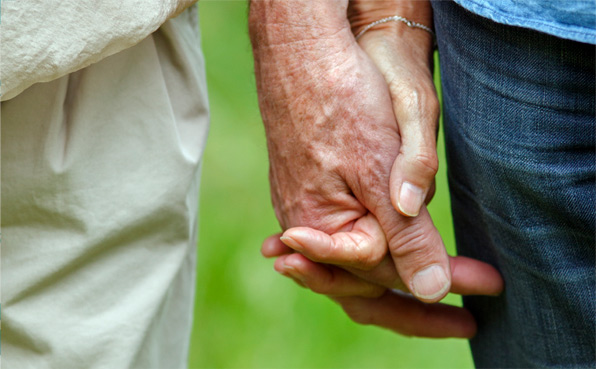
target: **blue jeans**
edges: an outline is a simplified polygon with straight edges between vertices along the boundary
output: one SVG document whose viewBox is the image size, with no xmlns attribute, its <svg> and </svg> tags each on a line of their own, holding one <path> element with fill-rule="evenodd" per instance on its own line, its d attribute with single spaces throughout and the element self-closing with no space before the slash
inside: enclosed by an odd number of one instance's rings
<svg viewBox="0 0 596 369">
<path fill-rule="evenodd" d="M 434 1 L 433 6 L 439 49 L 444 104 L 443 111 L 446 136 L 449 182 L 458 250 L 460 254 L 486 261 L 499 269 L 505 280 L 505 292 L 499 297 L 464 297 L 464 304 L 477 318 L 479 333 L 470 342 L 476 367 L 563 368 L 595 367 L 595 207 L 595 46 L 561 39 L 530 30 L 498 24 L 470 13 L 452 2 Z"/>
</svg>

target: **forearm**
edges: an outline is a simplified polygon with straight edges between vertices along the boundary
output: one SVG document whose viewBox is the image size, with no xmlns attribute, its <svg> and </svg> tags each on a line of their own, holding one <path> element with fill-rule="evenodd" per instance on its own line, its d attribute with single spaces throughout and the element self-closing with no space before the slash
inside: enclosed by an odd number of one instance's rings
<svg viewBox="0 0 596 369">
<path fill-rule="evenodd" d="M 324 0 L 298 0 L 294 1 L 280 0 L 250 0 L 249 27 L 253 48 L 258 48 L 262 46 L 271 46 L 312 41 L 317 41 L 322 38 L 327 38 L 349 27 L 347 20 L 347 0 L 332 1 Z"/>
<path fill-rule="evenodd" d="M 289 72 L 307 68 L 310 64 L 323 62 L 331 56 L 340 53 L 347 47 L 354 42 L 347 19 L 347 1 L 311 0 L 307 1 L 267 0 L 252 0 L 250 5 L 249 28 L 255 61 L 255 71 L 259 81 L 259 73 L 263 71 L 263 66 L 276 65 Z"/>
<path fill-rule="evenodd" d="M 338 67 L 344 65 L 351 54 L 345 50 L 356 45 L 347 20 L 347 1 L 310 0 L 306 1 L 287 1 L 253 0 L 250 7 L 249 26 L 255 64 L 255 74 L 260 106 L 267 135 L 270 155 L 273 163 L 277 160 L 272 156 L 284 156 L 287 150 L 294 150 L 293 146 L 307 144 L 312 136 L 310 130 L 324 116 L 323 105 L 333 105 L 336 101 L 332 91 L 338 88 L 337 81 L 343 78 L 344 71 Z M 320 96 L 316 103 L 311 100 L 318 93 L 327 96 Z M 299 118 L 295 116 L 298 111 L 302 114 Z"/>
<path fill-rule="evenodd" d="M 312 2 L 283 1 L 254 2 L 251 11 L 251 27 L 259 102 L 267 133 L 271 166 L 270 175 L 273 204 L 283 229 L 299 226 L 318 230 L 315 239 L 327 239 L 324 249 L 346 251 L 345 244 L 334 242 L 329 234 L 338 234 L 337 239 L 361 240 L 375 239 L 374 258 L 364 257 L 373 267 L 389 248 L 402 282 L 419 298 L 428 302 L 438 301 L 446 294 L 450 284 L 449 260 L 439 235 L 422 203 L 428 193 L 436 171 L 435 135 L 438 112 L 428 61 L 432 51 L 432 35 L 427 31 L 410 28 L 403 23 L 372 30 L 356 43 L 348 21 L 348 3 L 323 0 Z M 383 7 L 381 2 L 370 3 L 353 1 L 350 15 L 363 25 L 397 13 L 406 2 L 383 2 L 395 7 Z M 374 238 L 366 227 L 369 216 L 377 220 L 381 230 Z M 346 252 L 347 260 L 341 258 L 340 265 L 358 264 L 358 253 Z M 289 246 L 301 252 L 299 243 L 289 241 Z M 353 250 L 361 248 L 362 242 L 352 242 Z M 389 198 L 395 199 L 394 193 L 401 194 L 393 206 Z M 428 2 L 418 2 L 413 5 L 428 6 Z M 399 215 L 397 208 L 410 218 Z M 399 204 L 406 204 L 403 211 Z"/>
</svg>

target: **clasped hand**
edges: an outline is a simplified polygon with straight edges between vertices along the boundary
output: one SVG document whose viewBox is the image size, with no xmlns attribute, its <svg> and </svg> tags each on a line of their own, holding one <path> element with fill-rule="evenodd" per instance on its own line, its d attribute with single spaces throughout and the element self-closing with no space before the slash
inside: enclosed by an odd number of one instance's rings
<svg viewBox="0 0 596 369">
<path fill-rule="evenodd" d="M 360 323 L 381 325 L 403 334 L 436 337 L 471 337 L 476 329 L 474 319 L 465 309 L 441 304 L 429 304 L 441 300 L 449 291 L 461 294 L 498 294 L 502 288 L 502 281 L 497 271 L 487 264 L 465 257 L 449 257 L 425 205 L 432 197 L 437 166 L 436 137 L 439 109 L 431 73 L 433 44 L 430 34 L 395 23 L 369 30 L 357 43 L 352 35 L 361 27 L 384 16 L 400 14 L 420 23 L 430 24 L 430 5 L 416 1 L 416 8 L 404 6 L 405 2 L 365 2 L 329 1 L 291 2 L 258 1 L 251 4 L 250 20 L 259 102 L 266 130 L 269 151 L 271 194 L 276 215 L 285 233 L 267 238 L 261 252 L 268 257 L 277 257 L 275 269 L 313 291 L 327 295 L 339 303 L 351 318 Z M 409 292 L 415 297 L 397 291 Z"/>
</svg>

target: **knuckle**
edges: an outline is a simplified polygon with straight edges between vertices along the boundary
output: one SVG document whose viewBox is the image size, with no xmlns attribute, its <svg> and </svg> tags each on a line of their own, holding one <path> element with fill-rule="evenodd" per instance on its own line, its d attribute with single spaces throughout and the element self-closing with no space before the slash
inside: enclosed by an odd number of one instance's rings
<svg viewBox="0 0 596 369">
<path fill-rule="evenodd" d="M 407 257 L 412 258 L 424 260 L 430 250 L 427 246 L 431 245 L 432 237 L 430 233 L 422 227 L 415 224 L 410 226 L 398 231 L 392 232 L 389 238 L 390 250 L 393 256 L 397 258 Z"/>
<path fill-rule="evenodd" d="M 377 247 L 375 247 L 373 240 L 363 235 L 357 234 L 349 234 L 345 234 L 351 244 L 352 254 L 352 266 L 361 270 L 369 271 L 373 269 L 380 263 L 384 256 L 386 249 Z"/>
<path fill-rule="evenodd" d="M 433 176 L 437 173 L 439 165 L 438 157 L 435 150 L 425 149 L 415 155 L 414 160 L 417 166 L 423 170 L 425 174 L 430 174 L 428 175 Z"/>
<path fill-rule="evenodd" d="M 349 239 L 353 246 L 353 254 L 355 265 L 364 268 L 368 267 L 370 264 L 371 254 L 371 250 L 369 246 L 363 237 L 359 235 L 348 234 Z"/>
<path fill-rule="evenodd" d="M 403 104 L 406 104 L 407 107 L 421 111 L 426 111 L 436 115 L 438 117 L 440 110 L 440 104 L 439 104 L 434 86 L 431 82 L 425 83 L 420 83 L 414 84 L 410 84 L 407 86 L 401 86 L 396 88 L 398 97 Z"/>
<path fill-rule="evenodd" d="M 369 270 L 372 270 L 380 265 L 385 256 L 387 249 L 388 248 L 384 247 L 382 249 L 377 247 L 373 249 L 373 251 L 370 256 L 369 261 Z"/>
<path fill-rule="evenodd" d="M 382 250 L 378 248 L 373 247 L 365 256 L 366 257 L 362 260 L 360 269 L 364 271 L 369 271 L 373 270 L 380 264 L 384 257 L 387 250 L 385 248 Z"/>
</svg>

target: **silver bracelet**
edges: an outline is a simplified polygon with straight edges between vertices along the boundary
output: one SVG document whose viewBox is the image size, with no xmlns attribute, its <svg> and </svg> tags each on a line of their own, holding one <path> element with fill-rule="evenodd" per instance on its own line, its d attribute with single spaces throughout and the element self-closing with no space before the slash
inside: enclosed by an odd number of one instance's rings
<svg viewBox="0 0 596 369">
<path fill-rule="evenodd" d="M 356 41 L 366 32 L 372 28 L 380 24 L 387 23 L 393 21 L 401 22 L 405 23 L 409 27 L 414 28 L 418 28 L 424 30 L 428 32 L 435 38 L 435 33 L 428 27 L 419 23 L 414 22 L 407 19 L 397 15 L 395 15 L 390 17 L 384 18 L 373 22 L 369 24 L 356 35 L 355 38 Z"/>
</svg>

